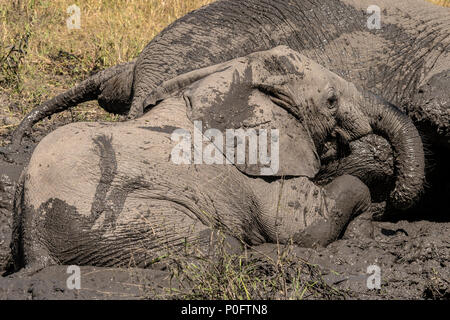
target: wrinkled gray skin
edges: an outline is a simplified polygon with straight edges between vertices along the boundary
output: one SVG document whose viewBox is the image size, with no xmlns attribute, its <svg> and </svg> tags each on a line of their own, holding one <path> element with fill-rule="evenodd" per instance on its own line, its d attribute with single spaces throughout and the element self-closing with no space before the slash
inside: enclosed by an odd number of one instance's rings
<svg viewBox="0 0 450 320">
<path fill-rule="evenodd" d="M 267 242 L 286 243 L 291 240 L 304 247 L 324 246 L 338 238 L 350 219 L 368 208 L 371 202 L 369 188 L 355 176 L 341 175 L 322 187 L 313 182 L 320 168 L 318 150 L 324 143 L 327 136 L 337 133 L 351 141 L 364 137 L 376 131 L 381 132 L 391 140 L 393 149 L 419 148 L 421 140 L 410 119 L 396 110 L 382 115 L 380 111 L 391 106 L 360 91 L 357 87 L 308 58 L 286 47 L 282 46 L 186 74 L 165 82 L 148 96 L 146 102 L 154 106 L 143 117 L 121 123 L 76 123 L 61 127 L 44 138 L 36 148 L 28 166 L 23 172 L 15 200 L 14 238 L 13 244 L 14 270 L 21 267 L 40 268 L 54 263 L 103 266 L 126 266 L 132 264 L 144 268 L 161 256 L 182 250 L 188 244 L 207 251 L 212 229 L 218 229 L 251 245 Z M 279 130 L 279 169 L 274 176 L 291 176 L 283 179 L 265 179 L 250 163 L 240 166 L 221 164 L 176 164 L 174 149 L 180 142 L 172 136 L 176 129 L 183 129 L 193 135 L 195 120 L 203 122 L 204 130 L 212 128 L 220 130 L 246 128 Z M 402 158 L 406 167 L 421 168 L 423 177 L 423 151 L 417 149 L 417 154 Z M 400 122 L 404 128 L 394 132 L 382 129 L 389 122 Z M 215 154 L 222 150 L 218 141 L 214 140 L 215 149 L 210 154 Z M 394 174 L 397 181 L 403 179 L 398 171 Z M 203 150 L 212 143 L 205 141 Z M 399 138 L 406 132 L 409 138 Z"/>
<path fill-rule="evenodd" d="M 23 133 L 39 120 L 84 101 L 98 98 L 101 106 L 110 112 L 127 114 L 132 100 L 131 118 L 141 114 L 146 96 L 164 81 L 180 74 L 225 61 L 257 51 L 270 49 L 277 45 L 286 45 L 302 53 L 353 83 L 373 92 L 410 114 L 415 122 L 431 130 L 435 135 L 434 139 L 448 146 L 450 117 L 449 110 L 450 59 L 449 55 L 450 37 L 449 8 L 443 8 L 422 0 L 400 0 L 395 2 L 386 0 L 331 0 L 259 1 L 221 0 L 184 16 L 167 28 L 147 45 L 136 62 L 109 69 L 82 83 L 71 91 L 65 93 L 39 107 L 27 117 L 13 138 L 14 143 L 19 143 Z M 369 30 L 367 26 L 368 15 L 365 10 L 372 5 L 378 5 L 382 10 L 380 30 Z"/>
<path fill-rule="evenodd" d="M 282 1 L 264 0 L 219 0 L 176 21 L 148 44 L 135 62 L 107 70 L 39 107 L 26 117 L 13 136 L 13 145 L 17 146 L 24 132 L 35 122 L 58 111 L 68 108 L 80 102 L 97 97 L 101 106 L 116 113 L 128 113 L 131 103 L 130 118 L 134 118 L 150 107 L 145 102 L 149 94 L 164 81 L 184 73 L 278 45 L 283 44 L 301 53 L 358 86 L 373 92 L 406 112 L 424 132 L 432 136 L 432 142 L 448 146 L 450 115 L 448 111 L 449 91 L 449 54 L 450 42 L 449 9 L 440 7 L 421 0 L 400 0 L 395 2 L 384 0 L 311 0 Z M 419 196 L 421 183 L 420 169 L 406 168 L 404 160 L 419 150 L 420 146 L 403 150 L 395 156 L 396 170 L 405 175 L 392 195 L 394 207 L 406 209 Z M 378 5 L 382 10 L 382 29 L 370 31 L 367 26 L 368 15 L 365 11 L 371 5 Z M 402 123 L 388 125 L 401 127 Z"/>
</svg>

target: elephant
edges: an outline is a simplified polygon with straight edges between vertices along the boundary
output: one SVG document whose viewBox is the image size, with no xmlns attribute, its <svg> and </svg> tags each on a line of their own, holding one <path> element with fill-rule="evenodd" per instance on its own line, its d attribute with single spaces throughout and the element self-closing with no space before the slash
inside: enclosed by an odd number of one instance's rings
<svg viewBox="0 0 450 320">
<path fill-rule="evenodd" d="M 126 122 L 110 123 L 73 123 L 56 129 L 39 143 L 21 177 L 14 204 L 14 232 L 12 248 L 14 268 L 40 268 L 53 264 L 67 264 L 105 266 L 122 266 L 132 264 L 147 268 L 158 258 L 174 252 L 181 252 L 189 244 L 206 251 L 213 230 L 218 229 L 249 246 L 267 242 L 286 243 L 292 241 L 304 247 L 324 246 L 337 239 L 352 218 L 367 210 L 371 202 L 370 190 L 358 177 L 343 174 L 323 186 L 313 182 L 320 168 L 318 150 L 331 134 L 352 142 L 374 133 L 382 134 L 389 142 L 397 157 L 394 174 L 396 187 L 391 195 L 393 205 L 408 205 L 414 202 L 424 183 L 424 158 L 421 138 L 411 120 L 389 103 L 349 82 L 306 56 L 285 46 L 278 46 L 272 49 L 258 52 L 183 74 L 165 82 L 146 97 L 146 104 L 153 106 L 143 116 Z M 267 162 L 251 162 L 250 135 L 241 138 L 233 136 L 225 153 L 219 133 L 225 130 L 257 131 L 259 138 L 270 131 L 271 160 L 279 163 L 265 171 Z M 239 148 L 244 144 L 244 162 L 239 162 Z M 202 139 L 191 144 L 196 131 L 200 131 Z M 196 160 L 198 153 L 204 156 L 201 162 Z"/>
<path fill-rule="evenodd" d="M 450 39 L 449 8 L 440 7 L 423 0 L 399 0 L 394 2 L 387 0 L 295 0 L 287 2 L 282 0 L 218 0 L 181 18 L 169 26 L 150 42 L 135 61 L 108 69 L 86 80 L 74 88 L 39 106 L 26 116 L 12 136 L 11 151 L 17 148 L 24 134 L 34 123 L 86 100 L 98 99 L 100 105 L 108 111 L 120 114 L 128 114 L 131 119 L 142 114 L 148 106 L 144 104 L 147 95 L 165 81 L 181 74 L 223 62 L 258 51 L 267 50 L 279 45 L 286 45 L 312 59 L 350 82 L 365 88 L 395 105 L 410 116 L 422 133 L 426 135 L 433 145 L 442 145 L 449 150 L 449 108 L 450 62 L 449 57 Z"/>
</svg>

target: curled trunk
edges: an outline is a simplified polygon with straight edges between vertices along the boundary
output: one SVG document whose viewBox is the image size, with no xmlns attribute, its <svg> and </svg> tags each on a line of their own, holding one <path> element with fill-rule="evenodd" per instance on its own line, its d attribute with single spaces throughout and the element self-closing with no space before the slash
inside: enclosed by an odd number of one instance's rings
<svg viewBox="0 0 450 320">
<path fill-rule="evenodd" d="M 99 102 L 103 108 L 108 111 L 114 113 L 124 114 L 128 111 L 131 100 L 132 77 L 134 69 L 134 61 L 118 65 L 100 72 L 87 79 L 74 87 L 45 102 L 31 111 L 21 122 L 12 135 L 11 150 L 19 147 L 23 136 L 33 125 L 41 120 L 54 114 L 64 111 L 81 103 L 99 98 Z M 107 102 L 102 104 L 102 100 Z M 100 99 L 105 96 L 108 98 Z"/>
<path fill-rule="evenodd" d="M 386 191 L 386 186 L 391 185 L 395 182 L 393 153 L 390 143 L 380 136 L 375 134 L 370 134 L 350 143 L 349 155 L 336 159 L 339 154 L 337 142 L 332 141 L 327 144 L 332 155 L 328 157 L 321 156 L 322 166 L 321 170 L 314 180 L 321 185 L 329 184 L 338 177 L 346 174 L 354 176 L 358 178 L 362 181 L 370 188 L 373 201 L 378 202 L 384 201 L 388 195 Z"/>
<path fill-rule="evenodd" d="M 404 210 L 409 208 L 416 203 L 423 190 L 425 162 L 422 141 L 418 132 L 411 119 L 401 112 L 394 106 L 375 96 L 369 96 L 371 102 L 365 111 L 370 120 L 369 120 L 374 132 L 386 138 L 391 144 L 394 154 L 394 175 L 396 179 L 394 190 L 390 193 L 390 203 L 394 208 Z"/>
</svg>

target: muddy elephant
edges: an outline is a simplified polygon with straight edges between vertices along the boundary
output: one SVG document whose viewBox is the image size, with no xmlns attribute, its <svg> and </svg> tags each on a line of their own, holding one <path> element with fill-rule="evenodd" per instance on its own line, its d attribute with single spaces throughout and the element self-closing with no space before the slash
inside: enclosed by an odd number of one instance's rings
<svg viewBox="0 0 450 320">
<path fill-rule="evenodd" d="M 184 73 L 220 63 L 261 50 L 267 50 L 279 45 L 286 45 L 317 62 L 348 81 L 376 94 L 397 107 L 412 119 L 427 143 L 427 186 L 424 199 L 414 210 L 417 218 L 437 212 L 446 217 L 446 196 L 450 187 L 447 166 L 450 156 L 449 109 L 450 61 L 449 57 L 450 39 L 449 8 L 444 8 L 422 0 L 401 0 L 393 2 L 386 0 L 330 0 L 259 1 L 220 0 L 188 14 L 168 27 L 149 43 L 139 56 L 137 60 L 102 71 L 69 90 L 37 107 L 25 117 L 12 136 L 12 143 L 8 150 L 0 149 L 0 153 L 8 155 L 19 148 L 24 133 L 40 120 L 85 101 L 97 99 L 101 107 L 110 112 L 129 115 L 132 119 L 151 109 L 151 105 L 145 105 L 147 96 L 165 81 Z M 354 154 L 366 154 L 365 142 L 354 146 Z M 373 145 L 387 155 L 390 151 L 387 144 Z M 389 219 L 395 211 L 387 210 Z M 412 211 L 407 212 L 409 219 L 413 216 Z M 383 171 L 390 171 L 389 167 L 385 165 Z"/>
<path fill-rule="evenodd" d="M 41 267 L 56 263 L 103 266 L 133 265 L 146 267 L 169 250 L 180 250 L 190 243 L 200 248 L 207 246 L 212 230 L 218 229 L 247 244 L 293 241 L 303 246 L 325 245 L 338 238 L 350 219 L 368 208 L 371 202 L 369 188 L 355 176 L 342 175 L 323 187 L 312 182 L 320 167 L 318 150 L 329 135 L 335 134 L 351 142 L 376 131 L 385 136 L 398 156 L 395 173 L 396 185 L 391 194 L 392 205 L 407 206 L 415 201 L 423 186 L 424 162 L 421 139 L 410 119 L 388 103 L 360 89 L 303 55 L 286 47 L 281 46 L 185 74 L 166 82 L 147 96 L 146 101 L 153 108 L 140 118 L 120 123 L 75 123 L 59 128 L 44 138 L 36 148 L 16 191 L 13 251 L 15 269 L 25 266 Z M 256 132 L 260 161 L 252 162 L 251 136 L 250 132 Z M 271 162 L 261 160 L 261 141 L 269 141 Z M 219 133 L 242 130 L 248 135 L 232 137 L 231 142 Z M 244 153 L 238 153 L 243 144 Z"/>
<path fill-rule="evenodd" d="M 254 0 L 220 0 L 188 14 L 168 27 L 150 42 L 135 61 L 105 70 L 33 110 L 23 121 L 12 137 L 13 145 L 18 146 L 25 131 L 38 121 L 87 100 L 97 99 L 102 107 L 110 112 L 125 114 L 129 112 L 131 117 L 139 116 L 147 107 L 144 103 L 147 95 L 163 82 L 181 74 L 223 62 L 258 51 L 267 50 L 279 45 L 286 45 L 312 59 L 347 80 L 379 95 L 408 114 L 433 143 L 446 145 L 448 149 L 450 115 L 448 111 L 450 78 L 450 61 L 449 57 L 450 39 L 449 8 L 444 8 L 422 0 L 318 0 L 311 1 L 297 0 L 292 1 Z"/>
</svg>

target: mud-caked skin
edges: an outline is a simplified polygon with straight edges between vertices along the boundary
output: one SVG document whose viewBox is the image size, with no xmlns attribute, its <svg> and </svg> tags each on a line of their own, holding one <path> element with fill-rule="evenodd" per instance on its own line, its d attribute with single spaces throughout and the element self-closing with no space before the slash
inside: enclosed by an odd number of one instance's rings
<svg viewBox="0 0 450 320">
<path fill-rule="evenodd" d="M 351 82 L 375 93 L 410 114 L 417 125 L 426 127 L 434 140 L 442 141 L 448 147 L 449 136 L 448 89 L 450 82 L 448 75 L 450 68 L 450 8 L 441 7 L 424 0 L 296 0 L 292 1 L 276 0 L 220 0 L 188 14 L 168 27 L 151 41 L 135 61 L 121 69 L 113 68 L 84 82 L 56 99 L 43 104 L 25 118 L 14 135 L 13 142 L 17 144 L 26 130 L 39 120 L 87 100 L 98 98 L 101 106 L 108 111 L 125 114 L 130 110 L 130 118 L 142 115 L 146 96 L 163 82 L 184 73 L 223 62 L 258 51 L 270 49 L 278 45 L 286 45 L 303 54 Z M 368 27 L 368 22 L 373 23 L 373 13 L 367 13 L 367 9 L 373 6 L 380 7 L 380 29 Z M 118 70 L 124 73 L 111 80 Z"/>
<path fill-rule="evenodd" d="M 56 112 L 62 111 L 86 100 L 98 99 L 101 106 L 110 112 L 128 114 L 131 119 L 152 108 L 145 104 L 149 94 L 165 81 L 184 73 L 219 63 L 260 50 L 265 50 L 283 44 L 298 51 L 366 91 L 371 91 L 407 113 L 426 138 L 430 163 L 426 178 L 433 189 L 426 193 L 435 195 L 423 205 L 425 209 L 445 198 L 447 185 L 443 185 L 441 172 L 446 169 L 449 149 L 449 67 L 450 29 L 449 8 L 444 8 L 422 0 L 311 0 L 278 1 L 266 0 L 219 0 L 205 7 L 188 14 L 168 27 L 151 41 L 135 61 L 103 71 L 70 90 L 38 107 L 26 116 L 12 136 L 12 143 L 8 150 L 0 149 L 0 153 L 8 153 L 17 149 L 24 133 L 36 122 Z M 358 171 L 364 176 L 373 171 L 373 167 L 360 165 L 373 162 L 370 154 L 368 159 L 358 156 L 350 158 L 358 162 L 347 162 L 348 173 L 352 173 L 352 167 L 359 167 Z M 374 5 L 381 9 L 380 29 L 368 29 L 368 21 L 373 23 L 373 13 L 367 13 L 367 8 Z M 361 142 L 351 149 L 355 155 L 367 155 L 366 144 Z M 379 173 L 389 171 L 390 167 L 378 158 L 375 167 L 384 166 Z M 384 144 L 377 144 L 384 154 L 390 152 L 390 148 L 384 148 Z M 421 176 L 414 176 L 414 181 L 419 181 Z M 402 207 L 400 199 L 397 207 Z M 404 180 L 410 180 L 405 174 Z M 411 195 L 416 192 L 404 192 Z"/>
<path fill-rule="evenodd" d="M 259 52 L 205 69 L 200 69 L 165 82 L 145 99 L 152 109 L 139 119 L 118 123 L 75 123 L 58 129 L 44 138 L 36 148 L 16 192 L 13 251 L 15 270 L 24 266 L 37 268 L 56 263 L 103 266 L 146 266 L 170 253 L 178 253 L 192 245 L 201 250 L 208 247 L 212 229 L 219 229 L 247 244 L 294 241 L 302 246 L 326 245 L 338 238 L 351 218 L 365 210 L 370 204 L 370 192 L 366 185 L 356 177 L 344 175 L 321 187 L 312 182 L 320 167 L 318 152 L 329 136 L 335 134 L 346 138 L 350 142 L 377 131 L 384 134 L 398 153 L 411 149 L 397 166 L 395 180 L 402 181 L 393 192 L 405 202 L 415 201 L 415 190 L 405 186 L 401 173 L 404 168 L 421 168 L 422 172 L 414 172 L 423 178 L 423 153 L 419 137 L 410 120 L 404 115 L 395 112 L 382 114 L 373 110 L 390 110 L 391 106 L 377 99 L 369 99 L 353 85 L 304 56 L 286 47 L 278 47 L 269 51 Z M 194 121 L 202 121 L 205 129 L 279 129 L 279 169 L 271 179 L 265 179 L 255 167 L 227 164 L 177 164 L 173 151 L 179 143 L 172 135 L 176 129 L 182 129 L 194 136 Z M 222 118 L 231 107 L 239 111 Z M 394 122 L 397 131 L 382 126 Z M 215 143 L 214 153 L 224 151 Z"/>
<path fill-rule="evenodd" d="M 176 75 L 257 51 L 270 49 L 278 45 L 286 45 L 303 54 L 351 82 L 375 93 L 409 113 L 420 123 L 428 121 L 448 139 L 449 122 L 432 115 L 437 114 L 448 114 L 449 102 L 445 97 L 450 86 L 448 75 L 450 68 L 450 8 L 443 8 L 422 0 L 401 0 L 397 1 L 381 0 L 333 0 L 291 1 L 253 0 L 249 1 L 229 0 L 219 0 L 180 19 L 167 28 L 147 45 L 136 61 L 133 99 L 130 114 L 134 116 L 141 114 L 144 100 L 150 90 L 162 82 Z M 380 7 L 380 29 L 368 29 L 370 15 L 366 10 L 373 5 Z M 424 107 L 423 100 L 425 94 L 428 102 Z"/>
</svg>

